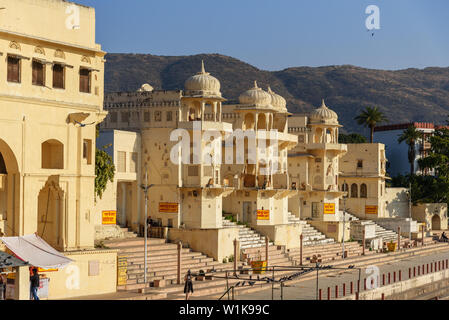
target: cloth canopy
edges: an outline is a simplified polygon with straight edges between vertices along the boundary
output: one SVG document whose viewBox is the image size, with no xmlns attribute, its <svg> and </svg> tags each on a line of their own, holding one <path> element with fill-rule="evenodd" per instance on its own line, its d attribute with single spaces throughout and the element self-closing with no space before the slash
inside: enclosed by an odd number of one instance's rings
<svg viewBox="0 0 449 320">
<path fill-rule="evenodd" d="M 20 259 L 29 263 L 30 265 L 46 269 L 59 269 L 63 268 L 72 262 L 73 260 L 64 256 L 64 255 L 57 251 L 36 234 L 29 235 L 14 237 L 1 237 L 0 240 Z"/>
<path fill-rule="evenodd" d="M 6 268 L 23 266 L 27 266 L 28 264 L 25 262 L 15 257 L 10 255 L 5 252 L 0 251 L 0 268 Z"/>
</svg>

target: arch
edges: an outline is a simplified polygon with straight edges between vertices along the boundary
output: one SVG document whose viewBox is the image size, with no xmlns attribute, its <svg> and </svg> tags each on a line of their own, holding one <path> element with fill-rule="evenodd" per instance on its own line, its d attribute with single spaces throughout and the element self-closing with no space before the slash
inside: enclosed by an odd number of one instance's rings
<svg viewBox="0 0 449 320">
<path fill-rule="evenodd" d="M 253 114 L 251 113 L 247 113 L 244 118 L 244 122 L 243 127 L 244 130 L 254 130 L 255 126 L 255 118 Z"/>
<path fill-rule="evenodd" d="M 441 220 L 439 216 L 440 215 L 434 214 L 436 215 L 433 215 L 431 222 L 432 223 L 431 226 L 432 230 L 441 230 Z"/>
<path fill-rule="evenodd" d="M 59 49 L 55 50 L 54 56 L 58 58 L 65 59 L 65 55 L 63 51 Z"/>
<path fill-rule="evenodd" d="M 326 131 L 326 136 L 325 134 L 326 140 L 325 142 L 328 143 L 332 143 L 333 141 L 332 130 L 329 128 L 327 128 Z"/>
<path fill-rule="evenodd" d="M 41 146 L 41 165 L 42 169 L 64 169 L 64 145 L 60 141 L 53 139 L 49 139 L 51 140 L 44 141 Z"/>
<path fill-rule="evenodd" d="M 258 130 L 266 130 L 267 126 L 267 122 L 266 115 L 264 113 L 260 113 L 258 116 L 258 120 L 257 127 Z"/>
<path fill-rule="evenodd" d="M 63 249 L 64 246 L 63 242 L 64 208 L 65 208 L 64 201 L 64 192 L 59 185 L 59 176 L 50 176 L 44 186 L 40 191 L 38 197 L 37 231 L 39 236 L 55 248 Z"/>
<path fill-rule="evenodd" d="M 36 46 L 34 50 L 34 52 L 38 54 L 45 55 L 45 51 L 44 48 L 40 47 L 41 46 Z"/>
<path fill-rule="evenodd" d="M 21 48 L 20 44 L 15 41 L 11 41 L 9 44 L 9 48 L 15 49 L 20 51 L 21 49 Z"/>
<path fill-rule="evenodd" d="M 320 128 L 316 128 L 314 138 L 314 143 L 320 143 L 322 142 L 322 138 L 323 130 Z"/>
<path fill-rule="evenodd" d="M 363 198 L 367 198 L 367 186 L 364 182 L 362 185 L 361 183 L 360 190 L 360 197 Z"/>
<path fill-rule="evenodd" d="M 355 183 L 351 185 L 351 198 L 358 198 L 358 188 L 357 183 L 356 185 Z"/>
</svg>

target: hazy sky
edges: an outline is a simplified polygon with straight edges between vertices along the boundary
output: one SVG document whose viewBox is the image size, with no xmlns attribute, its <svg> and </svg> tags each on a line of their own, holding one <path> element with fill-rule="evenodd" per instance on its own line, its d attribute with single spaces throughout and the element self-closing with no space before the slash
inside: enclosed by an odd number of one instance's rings
<svg viewBox="0 0 449 320">
<path fill-rule="evenodd" d="M 294 66 L 316 66 L 350 64 L 370 68 L 388 69 L 419 68 L 431 66 L 449 67 L 449 0 L 443 0 L 306 0 L 220 0 L 75 0 L 75 2 L 96 7 L 97 40 L 108 53 L 147 53 L 158 55 L 189 55 L 203 53 L 218 53 L 234 57 L 266 70 L 279 70 Z M 374 30 L 374 36 L 366 30 L 365 21 L 369 15 L 364 12 L 368 5 L 377 5 L 380 9 L 380 30 Z"/>
</svg>

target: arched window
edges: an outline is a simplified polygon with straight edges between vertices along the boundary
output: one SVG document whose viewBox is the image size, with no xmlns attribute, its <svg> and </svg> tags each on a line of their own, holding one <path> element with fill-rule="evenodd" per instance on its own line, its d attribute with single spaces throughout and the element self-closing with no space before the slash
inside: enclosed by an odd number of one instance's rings
<svg viewBox="0 0 449 320">
<path fill-rule="evenodd" d="M 367 185 L 365 184 L 361 184 L 360 191 L 360 197 L 363 198 L 367 198 Z"/>
<path fill-rule="evenodd" d="M 357 184 L 352 184 L 351 187 L 351 198 L 357 198 L 358 196 L 358 188 Z"/>
<path fill-rule="evenodd" d="M 42 169 L 64 169 L 64 147 L 62 143 L 56 140 L 52 139 L 46 141 L 42 143 L 41 147 L 41 151 Z"/>
</svg>

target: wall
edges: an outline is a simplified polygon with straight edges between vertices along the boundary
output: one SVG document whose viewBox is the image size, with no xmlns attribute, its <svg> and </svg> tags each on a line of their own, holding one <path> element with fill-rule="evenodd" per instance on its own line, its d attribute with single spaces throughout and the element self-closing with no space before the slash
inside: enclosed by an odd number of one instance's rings
<svg viewBox="0 0 449 320">
<path fill-rule="evenodd" d="M 103 294 L 116 292 L 117 280 L 117 254 L 118 250 L 92 250 L 82 252 L 78 251 L 65 253 L 66 256 L 74 261 L 63 269 L 53 272 L 42 272 L 50 278 L 49 287 L 49 299 L 61 299 L 85 296 L 83 295 Z M 89 275 L 89 262 L 98 261 L 99 267 L 99 271 L 98 275 Z"/>
<path fill-rule="evenodd" d="M 447 204 L 441 203 L 436 203 L 434 204 L 419 204 L 416 206 L 412 206 L 412 218 L 422 223 L 426 223 L 427 230 L 437 230 L 432 224 L 432 219 L 436 214 L 440 219 L 440 226 L 441 230 L 447 230 L 448 226 Z"/>
<path fill-rule="evenodd" d="M 170 228 L 168 234 L 169 241 L 177 242 L 180 240 L 184 243 L 188 243 L 190 247 L 195 251 L 201 252 L 214 259 L 220 262 L 224 259 L 234 254 L 234 246 L 233 241 L 238 238 L 240 228 L 209 229 L 178 229 Z"/>
<path fill-rule="evenodd" d="M 300 240 L 299 240 L 302 230 L 301 225 L 297 224 L 283 224 L 285 225 L 263 226 L 255 226 L 254 228 L 259 232 L 270 239 L 270 241 L 273 241 L 275 245 L 285 246 L 287 250 L 288 249 L 295 248 L 299 248 L 300 244 Z"/>
<path fill-rule="evenodd" d="M 343 222 L 336 222 L 320 221 L 312 220 L 307 222 L 322 233 L 326 235 L 327 238 L 332 238 L 338 242 L 341 242 L 343 237 L 343 230 L 345 230 L 344 237 L 345 241 L 348 241 L 350 238 L 350 222 L 345 222 L 345 229 L 343 229 Z"/>
<path fill-rule="evenodd" d="M 410 216 L 409 211 L 409 203 L 407 193 L 408 189 L 404 188 L 386 188 L 386 193 L 383 199 L 385 202 L 387 217 L 395 218 L 396 217 L 401 217 L 405 218 Z"/>
</svg>

